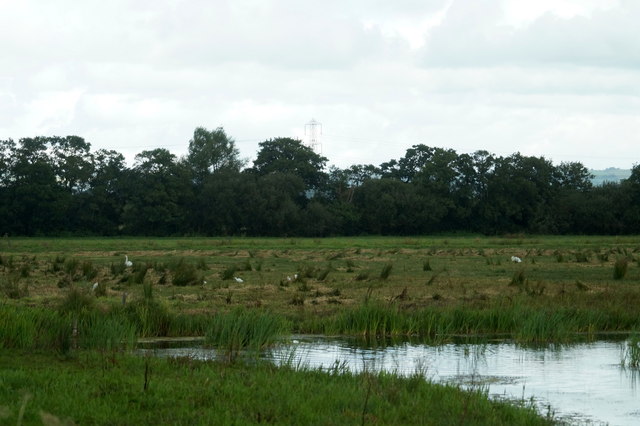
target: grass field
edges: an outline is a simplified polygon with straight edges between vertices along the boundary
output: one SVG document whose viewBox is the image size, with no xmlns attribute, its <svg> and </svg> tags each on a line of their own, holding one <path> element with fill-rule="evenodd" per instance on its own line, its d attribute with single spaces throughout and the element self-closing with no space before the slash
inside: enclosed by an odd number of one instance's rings
<svg viewBox="0 0 640 426">
<path fill-rule="evenodd" d="M 3 392 L 0 399 L 0 420 L 9 418 L 9 424 L 64 424 L 66 418 L 81 423 L 113 424 L 109 404 L 127 407 L 116 413 L 116 423 L 152 424 L 156 418 L 177 424 L 240 422 L 310 423 L 314 412 L 323 410 L 323 423 L 398 423 L 468 424 L 536 424 L 548 421 L 525 409 L 487 402 L 486 396 L 395 377 L 321 373 L 235 362 L 239 352 L 260 349 L 291 332 L 379 336 L 410 335 L 437 342 L 459 335 L 498 334 L 524 342 L 555 342 L 593 335 L 601 331 L 632 331 L 640 329 L 637 307 L 640 300 L 640 239 L 633 237 L 529 237 L 519 235 L 506 237 L 267 239 L 234 238 L 126 239 L 5 239 L 0 242 L 0 339 Z M 224 349 L 228 355 L 225 363 L 201 363 L 184 360 L 143 360 L 125 355 L 121 350 L 133 347 L 141 336 L 194 336 L 205 336 L 207 343 Z M 312 395 L 302 390 L 300 383 L 328 396 L 312 405 Z M 196 393 L 183 383 L 201 383 L 206 391 Z M 98 398 L 59 396 L 74 391 Z M 151 387 L 147 388 L 149 361 L 152 365 Z M 284 391 L 273 391 L 272 383 L 279 383 Z M 125 254 L 134 264 L 126 267 Z M 112 393 L 110 404 L 103 398 Z M 443 397 L 453 405 L 442 405 Z"/>
<path fill-rule="evenodd" d="M 72 289 L 94 296 L 96 307 L 106 310 L 111 307 L 144 299 L 144 288 L 150 288 L 156 300 L 170 312 L 184 315 L 226 312 L 239 307 L 264 309 L 292 320 L 295 332 L 351 332 L 355 330 L 337 329 L 329 320 L 374 304 L 408 315 L 427 309 L 434 312 L 512 310 L 565 312 L 568 316 L 590 313 L 592 324 L 581 324 L 577 331 L 604 331 L 627 330 L 637 322 L 636 307 L 640 299 L 640 239 L 633 237 L 534 237 L 514 236 L 507 238 L 466 237 L 428 238 L 228 239 L 183 238 L 174 239 L 4 239 L 0 259 L 0 286 L 7 304 L 52 307 L 59 306 Z M 514 331 L 499 329 L 476 329 L 467 325 L 459 329 L 449 329 L 453 333 Z M 624 265 L 624 275 L 616 278 L 616 266 L 617 262 Z M 125 254 L 134 262 L 132 267 L 124 267 Z M 511 256 L 520 257 L 521 263 L 512 263 Z M 94 292 L 92 287 L 97 281 L 99 288 Z"/>
</svg>

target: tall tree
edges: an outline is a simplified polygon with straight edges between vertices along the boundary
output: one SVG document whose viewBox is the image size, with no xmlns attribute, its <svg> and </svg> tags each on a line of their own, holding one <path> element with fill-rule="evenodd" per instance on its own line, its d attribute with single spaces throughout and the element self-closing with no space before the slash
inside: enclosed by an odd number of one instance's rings
<svg viewBox="0 0 640 426">
<path fill-rule="evenodd" d="M 176 157 L 167 150 L 162 148 L 149 151 L 144 151 L 136 156 L 136 161 L 128 189 L 128 200 L 124 208 L 123 216 L 126 234 L 153 235 L 175 235 L 184 233 L 185 197 L 189 197 L 191 186 L 189 180 L 189 174 L 186 166 L 176 161 Z"/>
<path fill-rule="evenodd" d="M 13 214 L 16 230 L 20 233 L 25 235 L 48 234 L 62 231 L 67 217 L 66 212 L 70 197 L 57 180 L 53 161 L 49 155 L 50 148 L 49 139 L 45 137 L 21 138 L 14 159 L 10 196 L 12 200 L 12 206 L 10 210 Z"/>
<path fill-rule="evenodd" d="M 276 138 L 259 143 L 260 149 L 253 164 L 253 170 L 257 175 L 262 176 L 274 173 L 292 174 L 299 177 L 303 182 L 307 191 L 319 190 L 326 183 L 326 175 L 324 171 L 325 166 L 328 159 L 316 153 L 310 148 L 306 146 L 299 140 L 288 138 Z"/>
<path fill-rule="evenodd" d="M 196 181 L 200 183 L 209 175 L 223 169 L 229 169 L 237 171 L 245 164 L 239 159 L 239 152 L 235 145 L 235 141 L 227 135 L 222 126 L 212 131 L 202 127 L 197 127 L 194 132 L 193 137 L 189 142 L 187 161 L 192 169 Z"/>
<path fill-rule="evenodd" d="M 49 142 L 52 148 L 53 154 L 52 160 L 59 183 L 71 193 L 77 193 L 85 191 L 89 188 L 91 178 L 93 174 L 93 156 L 90 149 L 90 144 L 80 137 L 76 136 L 67 136 L 65 137 L 55 137 L 49 138 Z"/>
</svg>

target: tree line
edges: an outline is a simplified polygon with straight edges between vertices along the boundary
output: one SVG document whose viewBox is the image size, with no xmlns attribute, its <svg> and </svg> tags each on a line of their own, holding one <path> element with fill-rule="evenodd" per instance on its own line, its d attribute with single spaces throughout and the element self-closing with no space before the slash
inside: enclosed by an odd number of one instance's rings
<svg viewBox="0 0 640 426">
<path fill-rule="evenodd" d="M 455 150 L 417 144 L 408 149 L 404 156 L 378 165 L 358 164 L 343 169 L 327 165 L 328 160 L 294 138 L 273 138 L 260 143 L 256 158 L 251 164 L 241 159 L 234 140 L 221 128 L 210 130 L 200 127 L 195 129 L 186 155 L 180 158 L 163 148 L 143 151 L 136 155 L 134 165 L 128 167 L 122 154 L 112 150 L 92 150 L 90 144 L 79 136 L 22 138 L 18 141 L 0 139 L 0 234 L 29 236 L 82 235 L 211 236 L 243 235 L 260 236 L 399 235 L 416 235 L 444 232 L 578 234 L 621 234 L 640 233 L 640 165 L 634 166 L 630 177 L 624 181 L 592 186 L 590 172 L 578 161 L 555 165 L 543 157 L 520 155 L 498 156 L 482 150 L 469 154 L 458 154 Z"/>
</svg>

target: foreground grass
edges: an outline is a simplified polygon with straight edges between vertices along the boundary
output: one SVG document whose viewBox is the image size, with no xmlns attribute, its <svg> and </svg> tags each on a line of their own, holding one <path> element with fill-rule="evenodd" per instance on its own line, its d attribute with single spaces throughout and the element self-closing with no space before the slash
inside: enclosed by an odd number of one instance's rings
<svg viewBox="0 0 640 426">
<path fill-rule="evenodd" d="M 135 357 L 114 353 L 82 352 L 71 358 L 64 359 L 50 355 L 3 351 L 0 355 L 0 424 L 134 424 L 138 425 L 175 424 L 251 424 L 265 422 L 276 424 L 438 424 L 534 425 L 551 424 L 550 420 L 539 416 L 530 408 L 488 400 L 482 391 L 464 392 L 455 387 L 430 384 L 421 376 L 402 378 L 389 374 L 354 374 L 332 371 L 300 370 L 260 363 L 251 365 L 196 361 L 188 358 L 162 359 Z"/>
</svg>

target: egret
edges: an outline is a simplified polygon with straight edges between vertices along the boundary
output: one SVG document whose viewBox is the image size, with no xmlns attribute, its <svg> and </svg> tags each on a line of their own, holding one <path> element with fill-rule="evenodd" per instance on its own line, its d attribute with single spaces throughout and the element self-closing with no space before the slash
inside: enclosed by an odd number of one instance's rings
<svg viewBox="0 0 640 426">
<path fill-rule="evenodd" d="M 132 262 L 128 260 L 128 256 L 126 254 L 125 256 L 125 261 L 124 263 L 126 267 L 130 267 L 134 264 Z"/>
<path fill-rule="evenodd" d="M 235 281 L 239 283 L 243 283 L 244 282 L 242 278 L 238 277 L 234 277 Z"/>
<path fill-rule="evenodd" d="M 521 258 L 520 258 L 516 256 L 512 256 L 511 259 L 512 262 L 516 263 L 520 263 L 522 262 Z"/>
<path fill-rule="evenodd" d="M 96 281 L 92 286 L 92 291 L 94 291 L 95 292 L 99 285 L 98 281 L 97 283 Z"/>
</svg>

